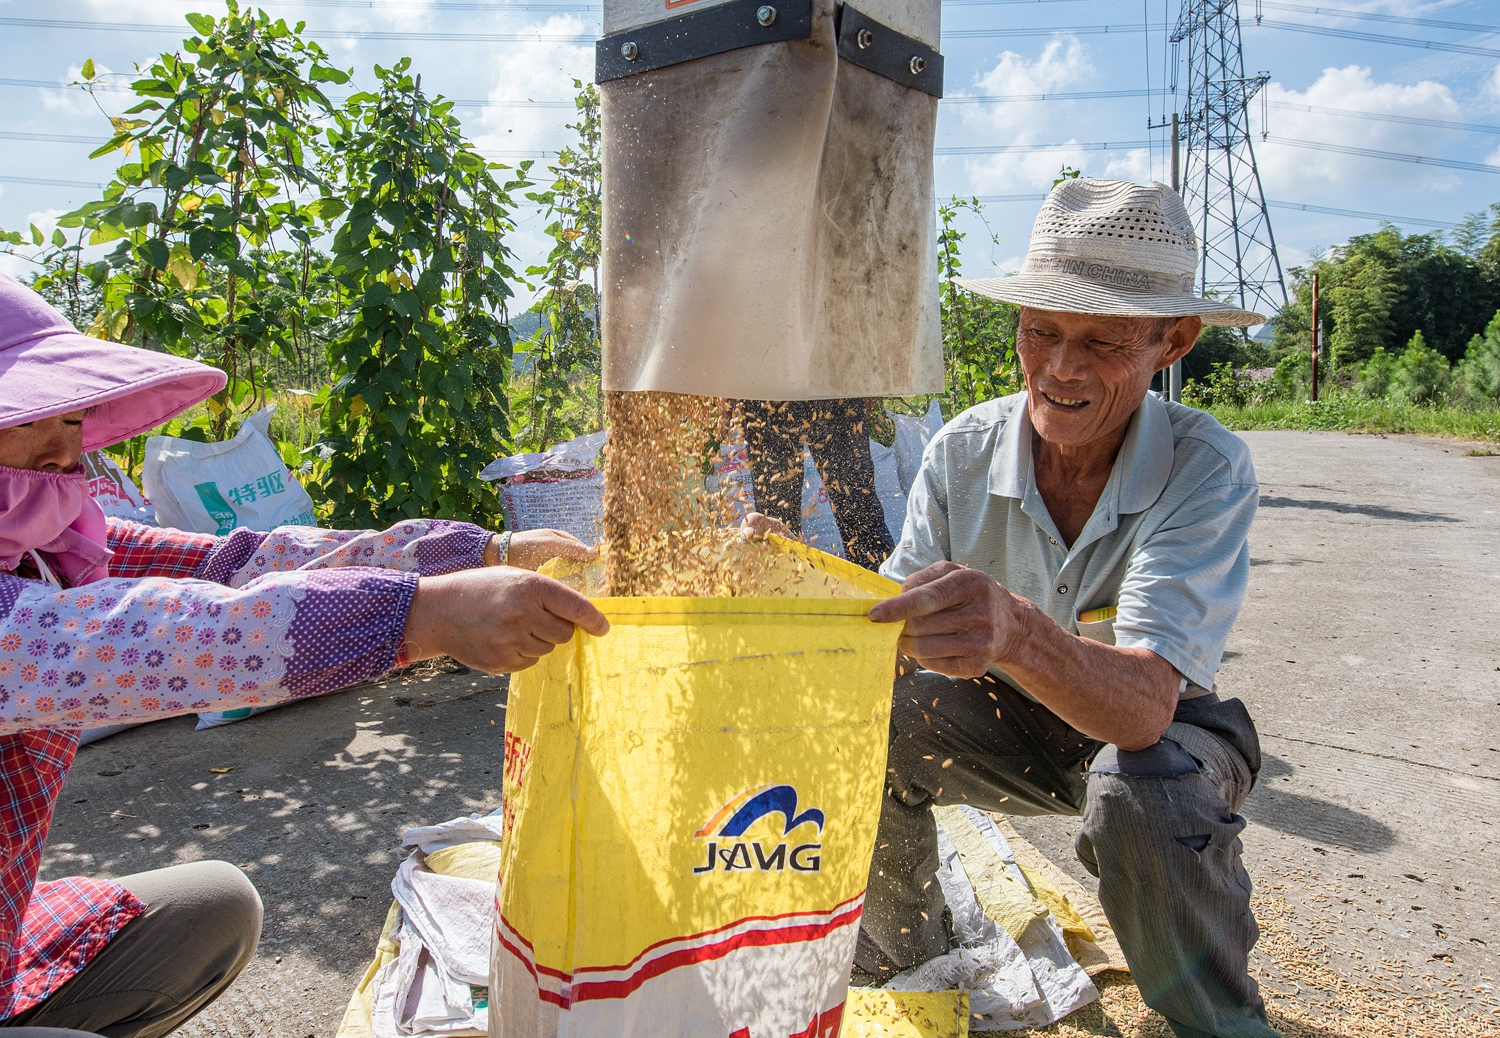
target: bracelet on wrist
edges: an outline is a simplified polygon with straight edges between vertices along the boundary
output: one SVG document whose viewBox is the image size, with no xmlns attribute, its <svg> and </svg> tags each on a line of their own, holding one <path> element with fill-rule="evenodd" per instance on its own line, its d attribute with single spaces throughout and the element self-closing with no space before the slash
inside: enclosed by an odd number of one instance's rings
<svg viewBox="0 0 1500 1038">
<path fill-rule="evenodd" d="M 512 535 L 512 531 L 505 531 L 495 535 L 496 543 L 496 565 L 502 566 L 507 564 L 508 556 Z"/>
</svg>

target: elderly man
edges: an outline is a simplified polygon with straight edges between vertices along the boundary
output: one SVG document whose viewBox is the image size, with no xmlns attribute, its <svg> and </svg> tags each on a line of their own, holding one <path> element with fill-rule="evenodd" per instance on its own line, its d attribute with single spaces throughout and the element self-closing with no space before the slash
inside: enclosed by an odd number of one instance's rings
<svg viewBox="0 0 1500 1038">
<path fill-rule="evenodd" d="M 1146 1002 L 1167 1018 L 1178 1036 L 1271 1036 L 1246 956 L 1258 937 L 1239 837 L 1245 823 L 1238 812 L 1260 766 L 1257 735 L 1243 704 L 1212 691 L 1225 643 L 1247 590 L 1248 536 L 1259 494 L 1247 447 L 1210 416 L 1147 393 L 1154 375 L 1190 351 L 1204 323 L 1247 327 L 1265 318 L 1192 294 L 1197 242 L 1179 197 L 1163 186 L 1077 178 L 1054 188 L 1036 220 L 1025 265 L 1017 276 L 958 282 L 967 289 L 1021 306 L 1016 345 L 1028 392 L 981 404 L 953 419 L 931 442 L 909 500 L 904 535 L 882 572 L 904 582 L 904 593 L 875 607 L 872 620 L 907 623 L 900 647 L 915 663 L 896 683 L 885 799 L 856 958 L 856 980 L 874 982 L 948 951 L 950 936 L 937 872 L 937 831 L 928 805 L 965 804 L 1015 815 L 1083 814 L 1076 853 L 1100 882 L 1100 897 Z"/>
</svg>

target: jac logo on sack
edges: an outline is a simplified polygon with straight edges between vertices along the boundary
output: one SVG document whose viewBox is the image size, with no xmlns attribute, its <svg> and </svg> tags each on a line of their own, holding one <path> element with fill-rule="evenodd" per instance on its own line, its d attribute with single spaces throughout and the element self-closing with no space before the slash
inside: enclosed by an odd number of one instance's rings
<svg viewBox="0 0 1500 1038">
<path fill-rule="evenodd" d="M 815 840 L 821 837 L 825 819 L 822 809 L 809 808 L 798 813 L 798 792 L 792 785 L 765 784 L 741 792 L 720 808 L 701 829 L 694 833 L 694 839 L 708 839 L 705 863 L 692 868 L 694 874 L 742 871 L 780 872 L 790 868 L 796 872 L 816 873 L 821 871 L 821 842 L 800 842 L 790 839 L 796 831 L 810 825 L 816 827 Z M 771 841 L 744 838 L 748 830 L 760 819 L 780 814 L 782 825 Z"/>
</svg>

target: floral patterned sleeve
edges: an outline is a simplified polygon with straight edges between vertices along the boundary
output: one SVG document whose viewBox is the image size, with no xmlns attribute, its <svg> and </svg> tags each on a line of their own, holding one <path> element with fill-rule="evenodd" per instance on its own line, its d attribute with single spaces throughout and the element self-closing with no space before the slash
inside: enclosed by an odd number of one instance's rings
<svg viewBox="0 0 1500 1038">
<path fill-rule="evenodd" d="M 287 526 L 265 534 L 242 529 L 217 539 L 111 521 L 111 578 L 66 590 L 0 572 L 0 734 L 37 728 L 96 727 L 190 712 L 266 706 L 331 691 L 384 673 L 396 663 L 417 578 L 482 566 L 489 532 L 468 523 L 414 519 L 381 531 L 335 531 Z M 191 578 L 175 579 L 156 574 L 183 573 L 191 561 Z"/>
<path fill-rule="evenodd" d="M 192 576 L 240 588 L 265 573 L 353 566 L 371 566 L 431 576 L 483 566 L 483 551 L 492 534 L 473 524 L 441 520 L 408 520 L 383 531 L 338 531 L 296 526 L 281 527 L 269 533 L 240 529 L 220 538 L 109 519 L 109 545 L 114 554 L 109 566 L 111 577 Z"/>
<path fill-rule="evenodd" d="M 383 673 L 395 663 L 418 575 L 368 567 L 267 574 L 239 589 L 204 580 L 149 577 L 137 580 L 110 578 L 68 590 L 0 573 L 0 734 L 38 728 L 95 727 L 127 721 L 143 721 L 187 712 L 269 705 L 328 692 Z"/>
</svg>

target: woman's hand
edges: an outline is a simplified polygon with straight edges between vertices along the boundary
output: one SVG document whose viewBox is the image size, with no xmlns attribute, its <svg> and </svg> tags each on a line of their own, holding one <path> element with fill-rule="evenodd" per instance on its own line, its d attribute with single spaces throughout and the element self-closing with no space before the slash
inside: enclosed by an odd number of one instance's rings
<svg viewBox="0 0 1500 1038">
<path fill-rule="evenodd" d="M 576 627 L 598 637 L 608 633 L 609 622 L 587 597 L 550 578 L 518 568 L 501 566 L 420 578 L 404 630 L 408 657 L 414 661 L 447 654 L 468 666 L 490 673 L 514 672 L 528 668 L 558 645 L 571 640 Z"/>
<path fill-rule="evenodd" d="M 598 549 L 583 542 L 572 534 L 554 529 L 538 529 L 511 534 L 507 556 L 503 559 L 498 557 L 498 537 L 492 537 L 485 550 L 485 563 L 489 566 L 505 565 L 535 571 L 551 559 L 560 557 L 571 561 L 590 562 L 598 557 Z"/>
</svg>

